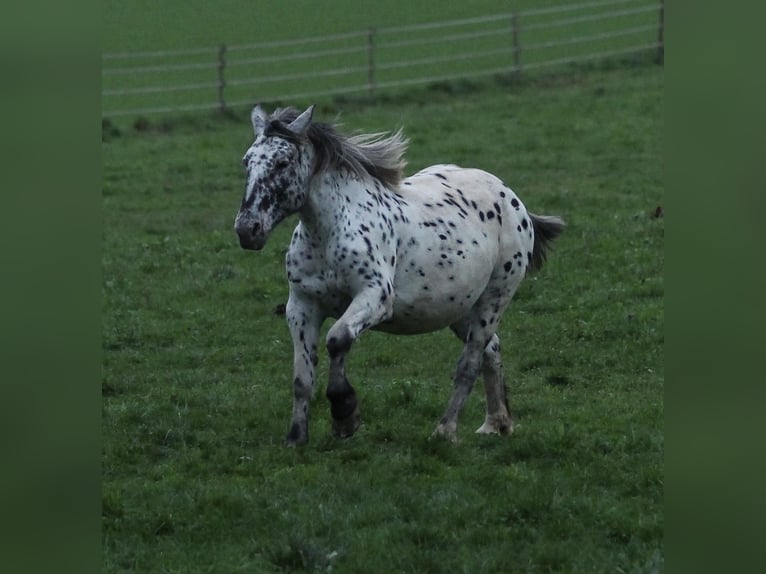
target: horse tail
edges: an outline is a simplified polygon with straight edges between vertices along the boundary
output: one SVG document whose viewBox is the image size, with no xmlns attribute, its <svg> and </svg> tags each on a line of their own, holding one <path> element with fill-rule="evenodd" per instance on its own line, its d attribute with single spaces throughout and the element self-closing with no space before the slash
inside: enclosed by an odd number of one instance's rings
<svg viewBox="0 0 766 574">
<path fill-rule="evenodd" d="M 541 216 L 530 213 L 528 213 L 532 223 L 534 232 L 534 244 L 532 253 L 531 270 L 536 271 L 540 269 L 545 261 L 548 252 L 551 248 L 553 240 L 563 232 L 566 224 L 559 216 Z"/>
</svg>

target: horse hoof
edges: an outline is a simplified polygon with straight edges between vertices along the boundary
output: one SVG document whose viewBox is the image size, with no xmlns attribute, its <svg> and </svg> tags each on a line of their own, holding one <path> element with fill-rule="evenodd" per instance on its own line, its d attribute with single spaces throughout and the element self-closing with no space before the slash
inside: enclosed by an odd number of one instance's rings
<svg viewBox="0 0 766 574">
<path fill-rule="evenodd" d="M 354 409 L 351 415 L 343 419 L 332 419 L 332 431 L 334 436 L 345 439 L 351 437 L 359 429 L 361 422 L 360 413 L 358 407 Z"/>
<path fill-rule="evenodd" d="M 506 436 L 512 434 L 513 430 L 513 421 L 506 418 L 502 420 L 485 421 L 475 432 L 478 434 L 493 434 Z"/>
<path fill-rule="evenodd" d="M 457 443 L 457 438 L 456 427 L 448 426 L 440 423 L 432 434 L 430 438 L 433 439 L 442 439 L 447 440 L 452 443 Z"/>
<path fill-rule="evenodd" d="M 285 443 L 285 447 L 290 448 L 298 448 L 296 447 L 304 446 L 309 441 L 305 440 L 297 441 L 286 439 Z"/>
</svg>

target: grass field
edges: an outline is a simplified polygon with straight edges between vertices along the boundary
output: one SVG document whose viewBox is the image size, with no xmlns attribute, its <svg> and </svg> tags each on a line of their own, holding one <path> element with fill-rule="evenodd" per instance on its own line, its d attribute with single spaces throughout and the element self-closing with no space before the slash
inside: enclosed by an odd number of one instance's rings
<svg viewBox="0 0 766 574">
<path fill-rule="evenodd" d="M 120 0 L 105 0 L 103 12 L 104 27 L 103 52 L 147 51 L 216 46 L 223 42 L 229 44 L 246 44 L 350 32 L 366 29 L 371 26 L 387 27 L 480 16 L 505 12 L 512 8 L 503 0 L 473 0 L 469 2 L 413 2 L 405 0 L 368 1 L 350 0 L 336 0 L 321 2 L 313 0 L 292 0 L 288 2 L 264 1 L 256 5 L 246 0 L 223 0 L 213 3 L 202 0 L 167 0 L 161 3 L 127 3 Z M 512 9 L 523 10 L 564 4 L 563 0 L 515 0 Z"/>
<path fill-rule="evenodd" d="M 433 163 L 450 162 L 483 168 L 502 177 L 534 213 L 561 214 L 570 225 L 541 273 L 523 283 L 499 330 L 517 429 L 510 439 L 473 435 L 483 418 L 482 386 L 477 385 L 462 416 L 458 445 L 428 440 L 449 398 L 452 371 L 461 346 L 448 332 L 407 338 L 368 332 L 354 347 L 347 367 L 360 399 L 364 426 L 350 441 L 330 437 L 328 405 L 322 394 L 328 367 L 323 355 L 308 447 L 283 449 L 291 406 L 291 346 L 285 322 L 275 311 L 288 295 L 282 260 L 294 220 L 283 223 L 260 253 L 242 252 L 232 228 L 244 185 L 239 161 L 252 136 L 248 116 L 184 118 L 106 133 L 103 149 L 104 246 L 103 251 L 103 569 L 108 572 L 652 572 L 664 569 L 663 532 L 663 272 L 664 218 L 655 216 L 663 201 L 663 69 L 649 65 L 572 70 L 519 85 L 493 81 L 427 87 L 371 106 L 352 99 L 317 109 L 318 117 L 331 120 L 338 111 L 349 130 L 378 131 L 403 126 L 410 139 L 408 174 Z"/>
<path fill-rule="evenodd" d="M 321 3 L 300 1 L 257 3 L 234 0 L 212 2 L 167 0 L 161 3 L 106 2 L 102 89 L 103 115 L 112 121 L 131 121 L 140 115 L 151 115 L 168 109 L 207 110 L 218 108 L 221 96 L 229 106 L 240 112 L 256 103 L 292 100 L 303 93 L 327 103 L 330 93 L 393 94 L 429 78 L 489 77 L 498 72 L 508 73 L 518 63 L 528 75 L 557 62 L 651 45 L 658 38 L 659 4 L 656 0 L 609 0 L 569 3 L 559 0 L 517 0 L 511 4 L 498 0 L 463 2 L 407 2 L 400 0 L 363 3 L 347 0 Z M 519 16 L 514 25 L 508 16 L 512 10 Z M 226 87 L 219 93 L 222 78 Z M 219 57 L 226 61 L 221 69 Z"/>
</svg>

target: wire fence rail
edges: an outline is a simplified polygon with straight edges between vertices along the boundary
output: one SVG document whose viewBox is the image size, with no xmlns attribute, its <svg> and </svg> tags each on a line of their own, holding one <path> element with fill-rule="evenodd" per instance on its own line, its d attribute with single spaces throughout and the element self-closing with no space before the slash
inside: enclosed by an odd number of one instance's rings
<svg viewBox="0 0 766 574">
<path fill-rule="evenodd" d="M 602 0 L 461 19 L 402 26 L 374 28 L 346 33 L 248 44 L 159 51 L 106 53 L 102 55 L 102 117 L 108 117 L 236 108 L 260 102 L 291 101 L 364 92 L 372 99 L 383 90 L 507 73 L 522 74 L 535 69 L 653 51 L 657 63 L 664 63 L 664 0 Z"/>
</svg>

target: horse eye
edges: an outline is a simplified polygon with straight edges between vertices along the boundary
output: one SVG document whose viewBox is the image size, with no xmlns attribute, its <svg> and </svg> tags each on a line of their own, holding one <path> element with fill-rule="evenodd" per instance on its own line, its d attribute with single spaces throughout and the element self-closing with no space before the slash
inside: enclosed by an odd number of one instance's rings
<svg viewBox="0 0 766 574">
<path fill-rule="evenodd" d="M 279 170 L 283 170 L 289 166 L 289 162 L 287 160 L 281 159 L 283 160 L 278 160 L 275 164 L 275 169 Z"/>
</svg>

